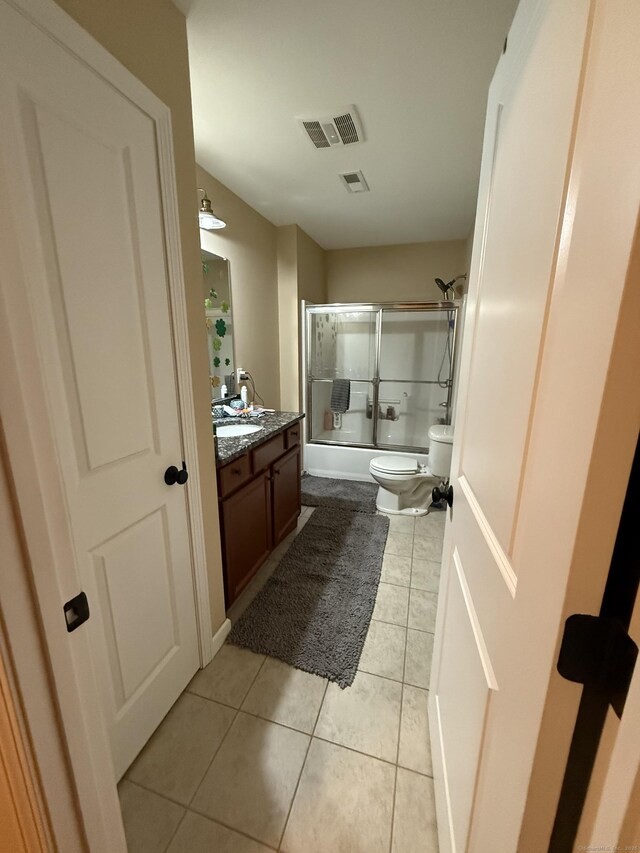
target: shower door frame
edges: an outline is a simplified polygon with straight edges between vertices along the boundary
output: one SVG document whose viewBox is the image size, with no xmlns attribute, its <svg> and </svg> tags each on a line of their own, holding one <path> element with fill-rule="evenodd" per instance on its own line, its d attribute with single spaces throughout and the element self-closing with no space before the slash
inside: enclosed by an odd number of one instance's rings
<svg viewBox="0 0 640 853">
<path fill-rule="evenodd" d="M 427 448 L 418 446 L 385 444 L 381 446 L 378 442 L 379 398 L 380 382 L 395 382 L 399 384 L 412 384 L 429 385 L 440 384 L 435 380 L 391 379 L 380 379 L 380 361 L 382 341 L 382 323 L 384 311 L 403 311 L 408 312 L 449 311 L 453 312 L 453 333 L 451 351 L 451 370 L 449 384 L 447 390 L 447 412 L 450 418 L 456 362 L 458 323 L 458 313 L 462 301 L 358 303 L 313 303 L 301 300 L 302 321 L 304 332 L 304 344 L 302 351 L 303 400 L 305 439 L 306 443 L 322 445 L 349 447 L 368 449 L 428 453 Z M 373 387 L 372 409 L 373 419 L 372 443 L 366 443 L 314 438 L 312 434 L 313 414 L 313 399 L 312 388 L 314 382 L 332 382 L 334 379 L 319 379 L 313 377 L 310 370 L 311 331 L 310 314 L 329 313 L 345 313 L 368 312 L 376 315 L 373 379 L 352 381 L 370 382 Z"/>
</svg>

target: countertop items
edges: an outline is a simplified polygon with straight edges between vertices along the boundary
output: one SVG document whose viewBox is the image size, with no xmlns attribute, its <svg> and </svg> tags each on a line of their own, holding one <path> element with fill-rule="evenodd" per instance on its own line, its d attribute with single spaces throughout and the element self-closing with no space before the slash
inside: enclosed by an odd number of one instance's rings
<svg viewBox="0 0 640 853">
<path fill-rule="evenodd" d="M 262 429 L 246 436 L 230 437 L 226 438 L 216 437 L 216 465 L 220 467 L 241 456 L 249 449 L 255 447 L 304 418 L 303 413 L 277 411 L 273 413 L 264 413 L 259 419 L 233 418 L 225 418 L 216 421 L 216 426 L 241 423 L 249 423 L 260 425 Z"/>
</svg>

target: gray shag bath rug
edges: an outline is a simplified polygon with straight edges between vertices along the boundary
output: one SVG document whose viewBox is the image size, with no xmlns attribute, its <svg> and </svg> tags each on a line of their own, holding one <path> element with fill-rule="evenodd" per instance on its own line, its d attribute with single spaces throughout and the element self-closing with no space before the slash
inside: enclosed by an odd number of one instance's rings
<svg viewBox="0 0 640 853">
<path fill-rule="evenodd" d="M 301 481 L 302 497 L 302 504 L 308 506 L 321 506 L 372 514 L 376 514 L 376 498 L 378 486 L 374 483 L 320 477 L 304 474 Z"/>
<path fill-rule="evenodd" d="M 229 642 L 279 659 L 295 667 L 326 678 L 345 688 L 353 682 L 369 626 L 376 598 L 389 523 L 387 517 L 320 507 L 314 512 L 285 555 L 271 577 L 233 628 L 229 636 Z"/>
</svg>

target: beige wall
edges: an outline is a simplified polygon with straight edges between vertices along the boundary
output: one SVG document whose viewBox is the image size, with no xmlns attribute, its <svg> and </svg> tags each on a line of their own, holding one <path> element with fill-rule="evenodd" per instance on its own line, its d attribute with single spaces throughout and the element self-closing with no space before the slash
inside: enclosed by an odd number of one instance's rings
<svg viewBox="0 0 640 853">
<path fill-rule="evenodd" d="M 229 260 L 230 271 L 234 345 L 236 365 L 251 372 L 259 392 L 268 407 L 280 408 L 280 372 L 278 346 L 278 299 L 277 228 L 202 168 L 197 166 L 197 187 L 203 187 L 211 200 L 213 211 L 227 223 L 227 228 L 219 231 L 200 231 L 202 247 Z M 194 203 L 197 195 L 194 187 L 192 191 Z M 203 312 L 201 320 L 204 326 Z"/>
<path fill-rule="evenodd" d="M 80 0 L 58 0 L 58 4 L 165 103 L 171 109 L 177 187 L 188 317 L 202 496 L 213 631 L 217 630 L 225 619 L 221 564 L 214 453 L 212 439 L 207 348 L 203 311 L 195 181 L 195 161 L 185 18 L 169 0 Z"/>
<path fill-rule="evenodd" d="M 441 293 L 434 283 L 434 278 L 439 277 L 446 281 L 468 271 L 466 265 L 466 241 L 455 241 L 407 244 L 401 245 L 332 250 L 326 252 L 326 272 L 327 298 L 329 302 L 350 302 L 433 301 L 441 299 Z"/>
<path fill-rule="evenodd" d="M 325 251 L 296 225 L 278 227 L 278 274 L 279 308 L 280 390 L 282 409 L 289 411 L 300 411 L 302 407 L 301 380 L 301 332 L 300 305 L 302 300 L 321 303 L 326 301 L 325 276 Z"/>
<path fill-rule="evenodd" d="M 299 403 L 298 386 L 299 382 L 298 365 L 298 270 L 297 247 L 297 225 L 278 227 L 277 253 L 279 320 L 280 397 L 282 410 L 295 411 Z"/>
<path fill-rule="evenodd" d="M 297 238 L 298 273 L 298 299 L 319 303 L 326 302 L 325 258 L 327 253 L 300 228 L 296 226 Z"/>
</svg>

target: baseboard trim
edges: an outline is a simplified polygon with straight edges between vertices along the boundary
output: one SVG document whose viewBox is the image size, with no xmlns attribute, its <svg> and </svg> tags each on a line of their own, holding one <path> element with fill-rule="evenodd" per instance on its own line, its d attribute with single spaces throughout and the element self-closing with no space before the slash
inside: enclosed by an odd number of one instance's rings
<svg viewBox="0 0 640 853">
<path fill-rule="evenodd" d="M 212 658 L 216 655 L 224 643 L 231 629 L 231 622 L 227 617 L 224 621 L 212 639 Z"/>
</svg>

